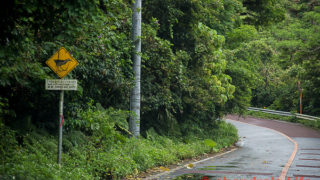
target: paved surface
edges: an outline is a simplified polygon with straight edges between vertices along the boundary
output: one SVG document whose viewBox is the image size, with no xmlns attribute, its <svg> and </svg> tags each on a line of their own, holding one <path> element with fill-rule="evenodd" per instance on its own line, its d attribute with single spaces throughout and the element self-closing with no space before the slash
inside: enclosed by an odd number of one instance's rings
<svg viewBox="0 0 320 180">
<path fill-rule="evenodd" d="M 239 134 L 240 140 L 237 144 L 241 147 L 237 150 L 226 154 L 197 164 L 191 169 L 183 168 L 165 175 L 159 176 L 153 179 L 201 179 L 205 180 L 209 179 L 224 180 L 256 180 L 270 180 L 277 179 L 285 169 L 284 167 L 288 164 L 288 160 L 295 155 L 291 165 L 288 170 L 287 177 L 291 177 L 292 180 L 297 180 L 294 178 L 303 176 L 305 180 L 320 180 L 320 132 L 296 124 L 276 121 L 251 118 L 242 119 L 234 116 L 228 116 L 227 118 L 236 120 L 226 120 L 236 126 Z M 298 145 L 297 154 L 293 153 L 296 146 L 290 139 L 291 136 L 293 140 Z M 276 132 L 281 131 L 283 134 Z"/>
<path fill-rule="evenodd" d="M 300 124 L 287 122 L 274 120 L 268 120 L 259 118 L 247 117 L 246 118 L 240 117 L 233 115 L 229 115 L 225 118 L 235 120 L 242 122 L 245 122 L 251 124 L 257 125 L 258 126 L 267 127 L 276 130 L 285 134 L 289 136 L 290 137 L 297 137 L 316 138 L 320 138 L 320 132 L 316 130 L 306 127 Z"/>
<path fill-rule="evenodd" d="M 320 138 L 303 138 L 295 137 L 297 138 L 293 138 L 299 145 L 298 153 L 297 154 L 290 169 L 289 168 L 288 176 L 293 177 L 305 177 L 305 179 L 316 179 L 320 180 Z"/>
<path fill-rule="evenodd" d="M 226 117 L 229 119 L 233 119 L 238 121 L 256 125 L 270 128 L 276 130 L 285 134 L 293 139 L 298 145 L 298 150 L 296 155 L 291 165 L 287 174 L 287 177 L 295 178 L 298 177 L 304 177 L 304 179 L 316 180 L 320 180 L 320 131 L 315 130 L 304 126 L 299 124 L 273 120 L 268 120 L 257 118 L 250 117 L 244 118 L 240 118 L 237 116 L 230 115 Z"/>
</svg>

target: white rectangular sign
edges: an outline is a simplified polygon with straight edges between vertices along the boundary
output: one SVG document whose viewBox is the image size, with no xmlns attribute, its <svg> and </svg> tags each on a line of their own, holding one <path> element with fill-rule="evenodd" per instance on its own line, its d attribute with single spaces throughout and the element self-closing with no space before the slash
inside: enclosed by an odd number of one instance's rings
<svg viewBox="0 0 320 180">
<path fill-rule="evenodd" d="M 45 84 L 45 89 L 48 90 L 77 90 L 77 80 L 71 79 L 64 80 L 62 79 L 46 79 Z"/>
</svg>

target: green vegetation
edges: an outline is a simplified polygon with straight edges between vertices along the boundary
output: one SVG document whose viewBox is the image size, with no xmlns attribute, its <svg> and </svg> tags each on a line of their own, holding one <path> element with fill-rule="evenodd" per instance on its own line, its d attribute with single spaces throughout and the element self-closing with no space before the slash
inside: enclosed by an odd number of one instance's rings
<svg viewBox="0 0 320 180">
<path fill-rule="evenodd" d="M 100 110 L 92 106 L 86 111 L 79 111 L 74 124 L 70 123 L 66 125 L 67 129 L 73 127 L 71 131 L 67 132 L 64 137 L 63 146 L 64 152 L 62 158 L 62 163 L 61 167 L 56 163 L 57 147 L 57 138 L 49 134 L 44 130 L 38 130 L 22 135 L 7 128 L 1 122 L 0 131 L 2 137 L 0 153 L 1 160 L 0 171 L 1 179 L 111 179 L 117 179 L 129 175 L 137 175 L 137 173 L 155 166 L 163 166 L 171 164 L 183 159 L 189 158 L 206 153 L 215 152 L 222 148 L 232 145 L 237 139 L 237 130 L 232 126 L 222 121 L 215 123 L 214 127 L 207 128 L 197 137 L 192 134 L 187 134 L 179 139 L 160 136 L 152 128 L 146 132 L 146 138 L 129 138 L 125 136 L 126 130 L 121 133 L 118 129 L 127 129 L 128 124 L 126 120 L 128 113 L 112 109 Z M 19 145 L 19 141 L 23 141 L 23 144 Z M 19 139 L 15 140 L 18 134 Z"/>
<path fill-rule="evenodd" d="M 260 37 L 269 47 L 270 51 L 268 55 L 263 67 L 260 73 L 262 77 L 259 87 L 253 91 L 252 105 L 258 107 L 269 107 L 273 109 L 288 111 L 299 111 L 299 92 L 297 83 L 301 81 L 301 87 L 303 91 L 303 113 L 311 115 L 320 116 L 319 101 L 319 63 L 319 50 L 320 44 L 318 40 L 319 36 L 320 20 L 319 22 L 320 12 L 320 1 L 303 1 L 298 2 L 294 1 L 284 1 L 287 11 L 285 20 L 260 32 Z"/>
<path fill-rule="evenodd" d="M 133 86 L 131 29 L 132 1 L 124 0 L 61 0 L 53 1 L 23 0 L 9 2 L 1 7 L 0 16 L 0 93 L 1 154 L 0 177 L 8 178 L 12 175 L 26 179 L 65 179 L 72 178 L 95 179 L 111 177 L 118 178 L 141 171 L 153 166 L 170 164 L 179 160 L 219 149 L 233 143 L 237 138 L 235 128 L 217 120 L 229 113 L 237 113 L 244 114 L 248 106 L 265 107 L 287 111 L 297 111 L 299 96 L 297 85 L 298 80 L 303 90 L 303 113 L 320 116 L 320 59 L 320 20 L 320 1 L 268 0 L 151 0 L 143 1 L 142 19 L 141 122 L 141 137 L 132 140 L 128 131 L 129 103 L 130 90 Z M 65 93 L 65 111 L 63 164 L 60 169 L 55 162 L 58 121 L 58 92 L 44 90 L 44 80 L 58 78 L 44 62 L 63 45 L 80 64 L 66 78 L 77 79 L 79 83 L 79 90 Z"/>
</svg>

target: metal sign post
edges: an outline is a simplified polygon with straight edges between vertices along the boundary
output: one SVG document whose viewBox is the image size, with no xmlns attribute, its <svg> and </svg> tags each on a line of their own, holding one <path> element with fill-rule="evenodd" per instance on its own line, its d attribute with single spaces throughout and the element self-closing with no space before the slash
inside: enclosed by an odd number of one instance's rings
<svg viewBox="0 0 320 180">
<path fill-rule="evenodd" d="M 64 121 L 63 110 L 64 94 L 64 90 L 61 90 L 60 94 L 59 109 L 59 115 L 60 119 L 59 124 L 59 135 L 58 150 L 58 154 L 57 159 L 59 165 L 61 162 L 62 145 L 62 138 L 63 122 Z"/>
<path fill-rule="evenodd" d="M 62 149 L 62 141 L 63 125 L 64 119 L 63 112 L 64 94 L 64 90 L 77 90 L 77 80 L 63 80 L 63 78 L 78 65 L 78 61 L 74 59 L 68 51 L 63 47 L 61 47 L 53 56 L 46 61 L 46 64 L 62 79 L 46 79 L 45 84 L 45 89 L 48 90 L 60 90 L 59 112 L 59 135 L 58 148 L 57 161 L 60 166 L 61 161 Z"/>
<path fill-rule="evenodd" d="M 58 148 L 57 161 L 59 165 L 61 163 L 62 145 L 63 124 L 64 120 L 63 110 L 64 100 L 64 90 L 77 90 L 77 80 L 63 80 L 59 79 L 49 80 L 46 79 L 46 90 L 60 90 L 59 110 L 59 135 Z"/>
</svg>

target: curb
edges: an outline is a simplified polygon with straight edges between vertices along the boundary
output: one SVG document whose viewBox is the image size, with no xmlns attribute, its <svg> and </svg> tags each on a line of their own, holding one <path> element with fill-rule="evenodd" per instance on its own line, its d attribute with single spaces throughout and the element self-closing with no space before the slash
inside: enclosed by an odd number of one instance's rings
<svg viewBox="0 0 320 180">
<path fill-rule="evenodd" d="M 169 171 L 160 173 L 146 178 L 143 178 L 143 180 L 152 180 L 157 179 L 161 176 L 174 172 L 181 169 L 185 167 L 185 165 L 181 165 L 183 166 L 180 166 Z M 194 162 L 192 162 L 193 165 L 194 163 L 194 165 L 205 161 L 219 157 L 232 152 L 238 149 L 239 148 L 235 148 L 233 149 L 228 151 L 220 154 L 215 155 L 211 157 L 204 159 Z"/>
</svg>

